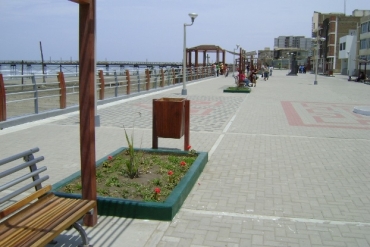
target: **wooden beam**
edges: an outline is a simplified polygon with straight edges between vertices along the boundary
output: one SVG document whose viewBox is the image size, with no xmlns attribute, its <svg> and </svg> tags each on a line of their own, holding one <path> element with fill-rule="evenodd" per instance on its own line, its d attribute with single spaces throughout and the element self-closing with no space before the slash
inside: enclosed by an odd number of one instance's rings
<svg viewBox="0 0 370 247">
<path fill-rule="evenodd" d="M 68 1 L 74 2 L 80 4 L 91 4 L 92 2 L 92 0 L 70 0 Z"/>
</svg>

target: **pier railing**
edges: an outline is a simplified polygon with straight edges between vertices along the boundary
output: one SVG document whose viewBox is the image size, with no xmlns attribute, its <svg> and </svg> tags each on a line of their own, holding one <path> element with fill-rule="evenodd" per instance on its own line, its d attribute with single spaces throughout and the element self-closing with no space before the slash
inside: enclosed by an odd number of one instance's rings
<svg viewBox="0 0 370 247">
<path fill-rule="evenodd" d="M 12 76 L 4 76 L 0 73 L 0 122 L 9 119 L 49 111 L 71 107 L 79 104 L 79 81 L 78 73 L 61 73 L 44 75 L 39 74 Z M 176 68 L 163 68 L 159 69 L 132 70 L 118 71 L 108 71 L 98 70 L 96 77 L 96 96 L 98 102 L 109 99 L 121 99 L 129 95 L 138 94 L 144 91 L 167 87 L 178 83 L 182 83 L 182 69 Z M 213 76 L 211 66 L 199 67 L 187 68 L 186 72 L 187 82 Z"/>
</svg>

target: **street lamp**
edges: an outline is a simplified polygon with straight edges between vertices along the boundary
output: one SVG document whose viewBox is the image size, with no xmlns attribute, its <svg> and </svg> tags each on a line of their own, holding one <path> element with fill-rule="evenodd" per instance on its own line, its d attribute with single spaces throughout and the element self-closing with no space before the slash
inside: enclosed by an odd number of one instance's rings
<svg viewBox="0 0 370 247">
<path fill-rule="evenodd" d="M 319 84 L 317 82 L 317 78 L 318 64 L 318 60 L 320 41 L 325 41 L 325 38 L 323 37 L 321 37 L 317 34 L 316 38 L 315 38 L 312 40 L 316 42 L 316 54 L 315 59 L 316 57 L 315 70 L 315 76 L 314 85 L 315 85 Z"/>
<path fill-rule="evenodd" d="M 192 22 L 193 23 L 189 24 L 184 23 L 184 35 L 183 52 L 183 84 L 182 95 L 187 95 L 186 82 L 186 47 L 186 26 L 190 26 L 193 25 L 195 19 L 198 15 L 195 13 L 189 13 L 190 19 L 191 17 Z"/>
<path fill-rule="evenodd" d="M 239 47 L 238 43 L 236 46 L 238 48 L 235 49 L 234 47 L 233 60 L 233 75 L 234 77 L 235 65 L 235 50 L 238 49 Z"/>
</svg>

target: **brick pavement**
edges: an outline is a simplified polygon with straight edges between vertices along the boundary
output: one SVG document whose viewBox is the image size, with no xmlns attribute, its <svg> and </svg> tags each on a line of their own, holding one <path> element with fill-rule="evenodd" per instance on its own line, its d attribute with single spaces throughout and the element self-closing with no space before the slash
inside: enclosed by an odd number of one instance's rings
<svg viewBox="0 0 370 247">
<path fill-rule="evenodd" d="M 370 117 L 353 114 L 350 109 L 357 105 L 368 105 L 370 86 L 346 81 L 346 77 L 338 75 L 334 77 L 318 77 L 318 85 L 313 85 L 314 75 L 307 74 L 296 77 L 286 76 L 287 71 L 275 71 L 268 81 L 259 81 L 251 94 L 224 94 L 221 89 L 233 83 L 232 77 L 211 79 L 188 85 L 188 97 L 191 101 L 191 145 L 197 150 L 208 151 L 211 157 L 204 171 L 179 212 L 171 222 L 165 222 L 99 217 L 99 225 L 87 231 L 93 246 L 283 246 L 370 246 L 370 212 L 370 169 L 368 165 L 370 158 Z M 0 131 L 0 149 L 3 156 L 39 145 L 53 183 L 79 169 L 78 115 L 70 114 L 40 122 L 7 129 Z M 101 127 L 96 129 L 97 159 L 122 146 L 126 146 L 122 124 L 131 128 L 136 112 L 141 112 L 143 117 L 135 119 L 135 140 L 141 140 L 141 147 L 151 147 L 151 102 L 153 98 L 168 97 L 181 97 L 179 87 L 152 95 L 115 103 L 99 108 L 98 112 L 101 117 Z M 183 140 L 159 139 L 159 146 L 182 149 Z M 67 244 L 58 246 L 74 246 L 78 234 L 68 230 L 65 235 L 58 237 Z"/>
</svg>

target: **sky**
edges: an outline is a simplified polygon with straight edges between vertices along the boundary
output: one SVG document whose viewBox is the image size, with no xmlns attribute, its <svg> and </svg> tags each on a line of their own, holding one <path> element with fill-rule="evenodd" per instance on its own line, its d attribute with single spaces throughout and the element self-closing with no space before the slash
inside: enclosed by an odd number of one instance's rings
<svg viewBox="0 0 370 247">
<path fill-rule="evenodd" d="M 275 37 L 282 36 L 302 36 L 311 37 L 312 18 L 314 11 L 325 13 L 346 11 L 346 15 L 351 15 L 354 9 L 370 9 L 370 0 L 312 0 L 308 1 L 286 0 L 267 0 L 261 1 L 239 0 L 109 0 L 96 0 L 97 30 L 96 57 L 97 61 L 137 61 L 160 62 L 181 62 L 183 55 L 184 23 L 190 24 L 191 20 L 188 14 L 193 13 L 199 14 L 192 26 L 186 27 L 186 47 L 192 47 L 205 44 L 214 44 L 231 51 L 239 44 L 246 51 L 262 50 L 266 47 L 273 49 Z M 40 40 L 42 44 L 43 55 L 45 61 L 78 60 L 78 19 L 79 11 L 78 4 L 67 0 L 0 0 L 0 60 L 41 60 L 40 49 Z M 232 61 L 232 54 L 226 54 L 226 61 Z M 211 54 L 210 63 L 215 59 L 215 54 Z"/>
</svg>

